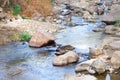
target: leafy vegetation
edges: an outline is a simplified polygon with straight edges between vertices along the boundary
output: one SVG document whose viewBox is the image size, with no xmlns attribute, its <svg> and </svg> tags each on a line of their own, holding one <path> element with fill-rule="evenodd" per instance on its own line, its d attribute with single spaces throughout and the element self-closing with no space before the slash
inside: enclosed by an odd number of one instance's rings
<svg viewBox="0 0 120 80">
<path fill-rule="evenodd" d="M 115 26 L 120 26 L 120 19 L 117 19 L 115 22 Z"/>
<path fill-rule="evenodd" d="M 15 15 L 22 13 L 21 12 L 21 6 L 17 4 L 16 5 L 12 7 L 12 14 Z"/>
<path fill-rule="evenodd" d="M 19 2 L 22 8 L 22 12 L 23 16 L 28 17 L 35 16 L 39 13 L 43 15 L 41 16 L 45 16 L 45 17 L 49 15 L 53 15 L 52 8 L 52 4 L 51 0 L 19 0 Z"/>
<path fill-rule="evenodd" d="M 51 2 L 55 2 L 57 0 L 51 0 Z"/>
<path fill-rule="evenodd" d="M 24 31 L 20 34 L 22 35 L 20 36 L 22 41 L 29 41 L 30 40 L 32 36 L 26 31 Z"/>
<path fill-rule="evenodd" d="M 43 15 L 41 16 L 47 17 L 45 16 L 52 15 L 53 15 L 52 8 L 53 7 L 52 2 L 54 2 L 54 0 L 0 0 L 0 5 L 1 5 L 7 9 L 5 10 L 9 10 L 11 6 L 12 13 L 15 15 L 21 13 L 21 15 L 23 15 L 25 17 L 33 17 L 40 13 L 41 14 Z"/>
</svg>

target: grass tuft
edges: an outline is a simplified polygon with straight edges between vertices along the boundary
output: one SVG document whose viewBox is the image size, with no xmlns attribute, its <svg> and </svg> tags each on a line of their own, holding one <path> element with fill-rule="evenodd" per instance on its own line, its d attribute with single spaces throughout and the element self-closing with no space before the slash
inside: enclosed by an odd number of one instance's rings
<svg viewBox="0 0 120 80">
<path fill-rule="evenodd" d="M 32 35 L 30 35 L 27 31 L 23 31 L 21 34 L 21 36 L 20 36 L 22 41 L 29 41 L 31 39 Z"/>
</svg>

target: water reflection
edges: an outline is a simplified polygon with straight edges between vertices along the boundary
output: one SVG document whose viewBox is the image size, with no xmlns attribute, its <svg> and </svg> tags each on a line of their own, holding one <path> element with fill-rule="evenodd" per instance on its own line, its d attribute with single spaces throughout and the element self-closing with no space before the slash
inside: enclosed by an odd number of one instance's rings
<svg viewBox="0 0 120 80">
<path fill-rule="evenodd" d="M 110 80 L 110 75 L 108 74 L 107 73 L 106 78 L 105 80 Z"/>
</svg>

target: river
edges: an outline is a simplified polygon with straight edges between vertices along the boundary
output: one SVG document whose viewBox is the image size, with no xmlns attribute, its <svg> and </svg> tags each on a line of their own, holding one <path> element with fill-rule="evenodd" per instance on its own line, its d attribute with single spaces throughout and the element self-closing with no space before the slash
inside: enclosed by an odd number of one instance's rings
<svg viewBox="0 0 120 80">
<path fill-rule="evenodd" d="M 62 80 L 65 74 L 74 73 L 75 73 L 75 66 L 77 63 L 76 64 L 72 64 L 65 66 L 61 67 L 57 67 L 52 65 L 52 61 L 55 55 L 56 49 L 58 47 L 48 46 L 40 48 L 30 48 L 27 42 L 12 42 L 14 43 L 9 43 L 3 46 L 0 46 L 0 80 Z M 66 28 L 60 31 L 55 35 L 57 39 L 56 38 L 56 42 L 57 44 L 66 45 L 71 45 L 75 47 L 77 52 L 83 54 L 88 54 L 89 50 L 89 47 L 95 47 L 96 45 L 99 46 L 102 42 L 102 41 L 106 36 L 102 33 L 100 32 L 96 33 L 92 31 L 94 29 L 92 28 L 98 27 L 102 24 L 101 22 L 91 23 L 85 22 L 82 18 L 78 17 L 72 17 L 72 20 L 79 25 L 72 27 L 70 27 L 66 26 Z M 105 76 L 107 75 L 101 75 L 103 76 L 98 76 L 99 80 L 105 80 Z M 120 80 L 120 76 L 119 78 L 115 76 L 116 78 L 110 80 Z M 85 57 L 84 58 L 85 60 Z"/>
</svg>

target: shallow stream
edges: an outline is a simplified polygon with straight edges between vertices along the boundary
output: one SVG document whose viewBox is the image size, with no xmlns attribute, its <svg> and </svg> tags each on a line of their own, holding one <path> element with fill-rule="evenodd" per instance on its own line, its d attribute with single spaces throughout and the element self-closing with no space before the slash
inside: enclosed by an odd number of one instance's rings
<svg viewBox="0 0 120 80">
<path fill-rule="evenodd" d="M 74 74 L 75 72 L 75 65 L 77 64 L 72 64 L 65 66 L 61 67 L 57 67 L 52 65 L 52 61 L 55 55 L 56 47 L 50 46 L 45 47 L 41 48 L 31 48 L 29 47 L 27 42 L 23 43 L 24 42 L 12 42 L 14 43 L 9 43 L 3 46 L 0 46 L 0 80 L 62 80 L 65 74 L 69 74 L 70 73 Z M 104 34 L 100 32 L 96 33 L 92 31 L 93 28 L 98 27 L 102 24 L 100 22 L 94 23 L 89 23 L 85 22 L 82 18 L 77 17 L 73 17 L 72 19 L 76 24 L 77 22 L 78 26 L 72 27 L 65 27 L 67 28 L 60 31 L 55 35 L 57 39 L 56 38 L 56 43 L 58 44 L 67 45 L 71 45 L 75 47 L 76 47 L 76 51 L 82 54 L 88 54 L 89 50 L 89 47 L 95 47 L 96 45 L 99 46 L 102 42 L 102 41 L 105 36 Z M 99 77 L 98 76 L 99 80 L 105 80 L 105 75 Z M 116 77 L 115 75 L 115 79 L 110 79 L 113 80 L 120 80 L 120 77 Z M 85 60 L 85 57 L 84 58 Z"/>
</svg>

